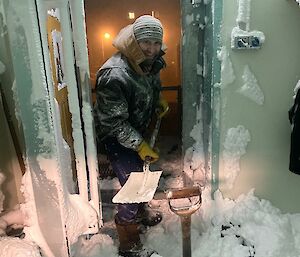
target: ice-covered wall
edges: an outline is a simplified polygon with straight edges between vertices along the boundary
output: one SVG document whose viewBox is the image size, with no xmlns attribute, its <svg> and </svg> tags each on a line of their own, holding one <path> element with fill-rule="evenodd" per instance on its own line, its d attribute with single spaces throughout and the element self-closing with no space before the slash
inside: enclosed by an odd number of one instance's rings
<svg viewBox="0 0 300 257">
<path fill-rule="evenodd" d="M 182 60 L 181 64 L 182 70 L 182 129 L 182 138 L 184 155 L 184 174 L 186 175 L 185 184 L 199 183 L 203 186 L 209 185 L 210 178 L 209 149 L 211 113 L 210 101 L 211 95 L 211 88 L 210 84 L 212 71 L 211 63 L 210 62 L 213 51 L 212 43 L 209 39 L 208 35 L 212 35 L 214 29 L 212 24 L 216 21 L 212 17 L 212 11 L 214 4 L 210 1 L 190 1 L 186 0 L 181 2 L 182 14 Z"/>
<path fill-rule="evenodd" d="M 220 107 L 216 109 L 220 114 L 219 126 L 220 132 L 220 177 L 219 186 L 226 196 L 235 197 L 244 192 L 248 192 L 252 188 L 256 188 L 256 192 L 260 197 L 270 200 L 283 211 L 300 212 L 300 206 L 296 204 L 300 190 L 299 184 L 300 177 L 288 171 L 289 159 L 290 131 L 291 132 L 287 114 L 293 100 L 293 90 L 300 77 L 300 53 L 299 48 L 300 34 L 299 30 L 300 24 L 300 11 L 295 1 L 268 0 L 264 1 L 256 0 L 225 0 L 223 4 L 223 21 L 221 37 L 222 47 L 222 54 L 220 59 L 222 64 L 221 84 L 217 85 L 220 89 Z M 260 49 L 238 50 L 232 49 L 231 40 L 233 29 L 243 22 L 246 30 L 250 33 L 255 30 L 262 32 L 266 38 Z M 230 138 L 236 143 L 228 143 L 230 129 L 242 126 L 244 132 Z M 240 141 L 243 151 L 238 146 L 238 140 Z M 236 77 L 233 81 L 232 73 Z"/>
</svg>

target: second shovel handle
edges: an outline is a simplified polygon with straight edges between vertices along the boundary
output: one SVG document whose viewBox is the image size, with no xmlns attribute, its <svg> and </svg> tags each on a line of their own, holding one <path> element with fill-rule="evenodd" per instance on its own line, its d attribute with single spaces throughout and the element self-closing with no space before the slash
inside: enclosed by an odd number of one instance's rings
<svg viewBox="0 0 300 257">
<path fill-rule="evenodd" d="M 186 198 L 190 197 L 199 196 L 201 199 L 201 188 L 198 186 L 194 186 L 192 187 L 185 187 L 177 189 L 172 189 L 167 191 L 166 194 L 166 198 L 169 199 L 175 199 Z"/>
</svg>

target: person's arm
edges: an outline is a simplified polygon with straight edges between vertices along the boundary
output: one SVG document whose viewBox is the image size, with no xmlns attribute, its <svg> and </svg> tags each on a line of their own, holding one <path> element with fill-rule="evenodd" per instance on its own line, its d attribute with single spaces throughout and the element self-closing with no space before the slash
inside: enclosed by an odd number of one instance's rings
<svg viewBox="0 0 300 257">
<path fill-rule="evenodd" d="M 143 138 L 137 130 L 132 127 L 128 120 L 129 116 L 128 107 L 128 100 L 126 97 L 124 90 L 124 84 L 119 80 L 115 78 L 111 78 L 106 74 L 105 78 L 100 80 L 96 93 L 96 103 L 94 108 L 94 112 L 96 127 L 96 129 L 100 134 L 113 136 L 116 137 L 119 143 L 128 148 L 135 150 L 137 150 L 143 140 Z"/>
<path fill-rule="evenodd" d="M 128 103 L 130 96 L 129 90 L 123 82 L 118 79 L 109 76 L 105 74 L 102 79 L 98 81 L 96 93 L 96 103 L 94 107 L 94 114 L 96 129 L 96 131 L 103 135 L 113 136 L 117 138 L 118 142 L 122 145 L 133 150 L 137 151 L 141 159 L 144 160 L 148 156 L 152 162 L 158 160 L 159 156 L 148 144 L 141 135 L 128 121 L 129 116 L 128 107 Z"/>
</svg>

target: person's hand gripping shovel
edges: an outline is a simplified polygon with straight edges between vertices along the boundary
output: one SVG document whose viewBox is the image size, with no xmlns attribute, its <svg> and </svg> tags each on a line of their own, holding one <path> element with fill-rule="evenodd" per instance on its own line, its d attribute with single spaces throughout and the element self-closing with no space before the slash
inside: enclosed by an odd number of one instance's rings
<svg viewBox="0 0 300 257">
<path fill-rule="evenodd" d="M 159 129 L 160 128 L 161 118 L 158 116 L 154 130 L 151 137 L 149 146 L 146 142 L 143 142 L 139 148 L 139 154 L 144 161 L 143 172 L 131 172 L 129 178 L 120 190 L 114 197 L 112 200 L 113 203 L 133 203 L 148 202 L 153 199 L 154 194 L 157 188 L 160 177 L 162 173 L 162 170 L 156 171 L 150 171 L 150 163 L 158 159 L 158 155 L 152 150 L 154 146 Z"/>
</svg>

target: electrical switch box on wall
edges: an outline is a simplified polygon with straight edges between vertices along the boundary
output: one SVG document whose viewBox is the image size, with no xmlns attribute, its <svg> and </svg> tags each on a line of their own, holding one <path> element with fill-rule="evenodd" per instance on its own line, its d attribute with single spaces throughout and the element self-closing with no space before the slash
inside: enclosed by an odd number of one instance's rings
<svg viewBox="0 0 300 257">
<path fill-rule="evenodd" d="M 241 36 L 237 35 L 233 37 L 234 47 L 232 48 L 237 49 L 257 49 L 261 48 L 262 42 L 260 38 L 256 36 Z"/>
<path fill-rule="evenodd" d="M 231 35 L 231 48 L 234 49 L 244 50 L 253 49 L 260 49 L 265 39 L 264 33 L 260 31 L 253 30 L 252 32 L 250 29 L 250 22 L 251 18 L 250 14 L 251 4 L 251 0 L 238 0 L 238 12 L 236 22 L 237 22 L 237 26 L 233 28 Z"/>
<path fill-rule="evenodd" d="M 232 49 L 243 50 L 256 49 L 260 49 L 265 40 L 265 37 L 263 32 L 259 31 L 245 31 L 237 27 L 234 27 L 231 34 L 231 47 Z"/>
</svg>

